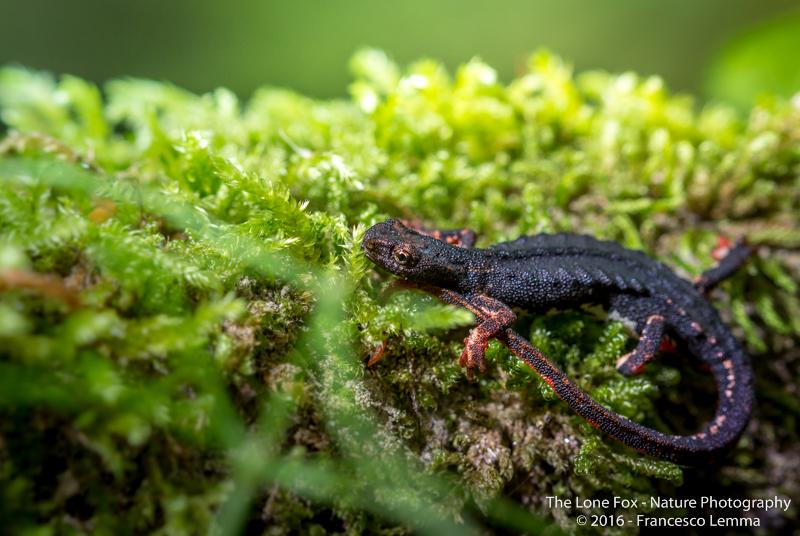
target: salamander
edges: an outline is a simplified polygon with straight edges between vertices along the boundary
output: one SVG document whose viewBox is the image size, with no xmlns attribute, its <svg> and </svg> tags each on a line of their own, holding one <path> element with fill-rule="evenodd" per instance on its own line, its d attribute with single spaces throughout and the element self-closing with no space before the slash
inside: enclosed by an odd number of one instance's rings
<svg viewBox="0 0 800 536">
<path fill-rule="evenodd" d="M 669 267 L 639 251 L 627 249 L 615 242 L 598 240 L 590 236 L 567 233 L 526 236 L 483 249 L 474 248 L 476 234 L 466 231 L 431 231 L 400 220 L 391 220 L 371 226 L 363 237 L 362 250 L 371 261 L 399 277 L 406 284 L 429 292 L 446 302 L 465 307 L 476 315 L 478 323 L 466 338 L 460 361 L 471 380 L 475 369 L 485 371 L 484 355 L 490 339 L 496 338 L 514 354 L 534 369 L 572 410 L 604 433 L 642 453 L 680 463 L 705 463 L 735 444 L 749 420 L 754 400 L 752 369 L 747 355 L 708 300 L 707 294 L 745 262 L 753 249 L 743 242 L 731 246 L 717 266 L 690 282 L 676 275 Z M 635 350 L 617 359 L 617 371 L 626 376 L 638 375 L 657 354 L 662 342 L 670 339 L 711 370 L 719 398 L 714 418 L 699 433 L 683 436 L 666 434 L 634 422 L 611 411 L 592 399 L 536 348 L 512 329 L 516 316 L 514 308 L 541 314 L 553 309 L 574 309 L 588 304 L 600 306 L 608 312 L 609 318 L 621 320 L 639 336 Z"/>
</svg>

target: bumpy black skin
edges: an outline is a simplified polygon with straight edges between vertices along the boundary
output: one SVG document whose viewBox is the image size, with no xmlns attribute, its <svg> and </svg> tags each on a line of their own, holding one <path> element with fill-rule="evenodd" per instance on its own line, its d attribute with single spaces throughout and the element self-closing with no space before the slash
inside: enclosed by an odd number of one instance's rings
<svg viewBox="0 0 800 536">
<path fill-rule="evenodd" d="M 469 249 L 444 242 L 410 228 L 396 219 L 370 227 L 361 246 L 368 258 L 389 271 L 451 303 L 462 305 L 473 311 L 482 322 L 468 338 L 462 362 L 469 367 L 482 365 L 482 352 L 489 337 L 496 337 L 539 373 L 574 411 L 603 431 L 638 451 L 679 462 L 708 461 L 713 455 L 733 444 L 746 426 L 753 404 L 752 370 L 745 353 L 703 294 L 725 278 L 747 257 L 746 247 L 737 247 L 729 262 L 704 274 L 695 286 L 677 276 L 671 269 L 638 251 L 629 250 L 616 243 L 573 234 L 535 235 L 481 249 Z M 601 305 L 612 317 L 622 319 L 641 336 L 638 349 L 621 359 L 618 368 L 626 376 L 640 372 L 645 363 L 654 357 L 662 337 L 668 335 L 711 370 L 720 396 L 714 420 L 702 431 L 692 436 L 672 436 L 646 428 L 605 409 L 582 391 L 533 346 L 509 328 L 514 319 L 510 306 L 534 312 L 580 307 L 587 304 Z"/>
</svg>

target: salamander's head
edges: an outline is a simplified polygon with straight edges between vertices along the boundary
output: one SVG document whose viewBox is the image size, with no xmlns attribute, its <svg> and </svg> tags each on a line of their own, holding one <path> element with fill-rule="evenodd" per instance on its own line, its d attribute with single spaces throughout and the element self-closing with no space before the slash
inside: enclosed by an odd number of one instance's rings
<svg viewBox="0 0 800 536">
<path fill-rule="evenodd" d="M 404 225 L 398 220 L 389 220 L 373 226 L 365 232 L 361 247 L 369 259 L 386 270 L 407 280 L 451 289 L 460 282 L 467 271 L 468 251 L 420 233 Z"/>
</svg>

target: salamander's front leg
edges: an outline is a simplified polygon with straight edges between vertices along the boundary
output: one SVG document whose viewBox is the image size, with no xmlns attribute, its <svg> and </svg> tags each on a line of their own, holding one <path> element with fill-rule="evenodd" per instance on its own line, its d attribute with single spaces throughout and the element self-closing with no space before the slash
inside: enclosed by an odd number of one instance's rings
<svg viewBox="0 0 800 536">
<path fill-rule="evenodd" d="M 502 302 L 488 296 L 482 295 L 465 296 L 450 290 L 438 287 L 424 285 L 410 284 L 409 288 L 415 287 L 430 293 L 446 303 L 463 307 L 470 311 L 482 320 L 470 333 L 464 340 L 465 346 L 459 361 L 460 365 L 467 368 L 467 376 L 471 382 L 474 378 L 474 369 L 478 368 L 481 372 L 485 371 L 485 353 L 490 339 L 499 335 L 511 326 L 516 320 L 516 316 L 512 310 Z"/>
<path fill-rule="evenodd" d="M 474 328 L 464 340 L 465 345 L 459 361 L 460 366 L 466 367 L 467 376 L 470 381 L 474 381 L 474 371 L 476 367 L 481 373 L 485 372 L 485 354 L 490 339 L 509 327 L 516 321 L 516 316 L 510 308 L 498 300 L 484 295 L 478 295 L 465 298 L 473 309 L 479 312 L 487 317 Z"/>
<path fill-rule="evenodd" d="M 665 321 L 663 316 L 659 315 L 653 315 L 648 318 L 642 331 L 636 348 L 631 352 L 620 357 L 617 362 L 616 367 L 619 373 L 629 377 L 642 373 L 646 363 L 652 360 L 655 356 L 661 344 L 665 328 Z"/>
<path fill-rule="evenodd" d="M 446 243 L 467 249 L 471 249 L 474 245 L 477 239 L 476 233 L 472 230 L 467 228 L 461 229 L 448 230 L 430 229 L 425 227 L 416 221 L 403 220 L 402 222 L 405 226 L 415 230 L 420 233 L 431 237 Z"/>
</svg>

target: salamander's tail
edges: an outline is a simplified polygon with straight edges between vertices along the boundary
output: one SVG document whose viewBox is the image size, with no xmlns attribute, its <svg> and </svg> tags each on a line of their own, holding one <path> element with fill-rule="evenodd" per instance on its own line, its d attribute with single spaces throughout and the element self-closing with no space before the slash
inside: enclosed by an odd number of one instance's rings
<svg viewBox="0 0 800 536">
<path fill-rule="evenodd" d="M 638 424 L 607 409 L 593 399 L 575 384 L 543 354 L 517 333 L 509 328 L 499 338 L 514 354 L 535 370 L 570 408 L 593 426 L 628 446 L 651 456 L 668 459 L 677 463 L 694 464 L 706 462 L 733 445 L 742 432 L 749 418 L 753 402 L 752 376 L 745 357 L 741 359 L 723 359 L 712 364 L 712 370 L 719 392 L 719 402 L 714 419 L 699 433 L 687 436 L 668 435 Z"/>
</svg>

